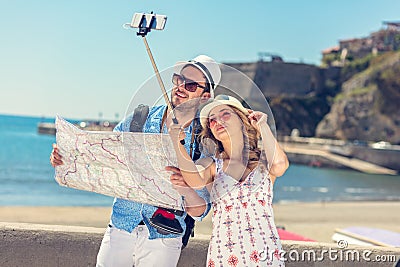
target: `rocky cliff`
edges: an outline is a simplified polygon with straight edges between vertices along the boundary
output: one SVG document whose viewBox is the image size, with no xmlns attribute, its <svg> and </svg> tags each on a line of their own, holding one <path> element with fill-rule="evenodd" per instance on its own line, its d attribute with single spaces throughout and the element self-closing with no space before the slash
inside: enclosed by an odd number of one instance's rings
<svg viewBox="0 0 400 267">
<path fill-rule="evenodd" d="M 309 137 L 315 136 L 315 130 L 318 124 L 329 111 L 329 103 L 325 97 L 318 96 L 290 97 L 284 96 L 282 97 L 271 97 L 269 100 L 269 104 L 274 116 L 278 135 L 290 135 L 292 130 L 295 129 L 299 130 L 300 136 Z"/>
<path fill-rule="evenodd" d="M 328 138 L 348 140 L 359 140 L 378 141 L 383 140 L 391 142 L 393 144 L 400 144 L 400 52 L 390 52 L 376 57 L 371 60 L 367 69 L 353 76 L 342 85 L 340 93 L 336 95 L 329 112 L 318 124 L 316 131 L 316 136 L 324 138 Z"/>
<path fill-rule="evenodd" d="M 330 106 L 329 97 L 333 97 L 338 91 L 340 80 L 340 74 L 341 68 L 334 67 L 326 68 L 321 68 L 314 65 L 278 62 L 266 62 L 261 61 L 254 63 L 232 63 L 225 65 L 222 69 L 223 74 L 221 84 L 216 90 L 216 94 L 231 94 L 222 87 L 228 88 L 242 97 L 251 103 L 252 107 L 256 108 L 260 97 L 266 97 L 273 113 L 279 135 L 289 135 L 293 129 L 298 129 L 301 135 L 309 137 L 314 136 L 317 125 L 330 110 Z M 253 93 L 261 90 L 262 95 Z M 247 79 L 243 78 L 247 75 Z"/>
<path fill-rule="evenodd" d="M 337 67 L 321 68 L 304 64 L 264 62 L 250 63 L 232 63 L 227 67 L 223 69 L 223 84 L 249 101 L 256 108 L 257 101 L 260 95 L 254 96 L 251 92 L 260 90 L 267 99 L 274 116 L 278 135 L 290 135 L 293 129 L 298 129 L 301 136 L 306 137 L 319 137 L 345 140 L 388 141 L 394 144 L 400 144 L 400 51 L 395 52 L 386 52 L 375 56 L 371 53 L 364 57 L 347 62 L 343 67 Z M 215 94 L 230 93 L 221 89 Z M 244 75 L 248 79 L 243 79 Z"/>
</svg>

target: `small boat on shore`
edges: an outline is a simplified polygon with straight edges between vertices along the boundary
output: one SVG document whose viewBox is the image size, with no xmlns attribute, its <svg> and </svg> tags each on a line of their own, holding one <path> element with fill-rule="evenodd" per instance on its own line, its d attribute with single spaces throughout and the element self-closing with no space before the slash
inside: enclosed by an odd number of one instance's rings
<svg viewBox="0 0 400 267">
<path fill-rule="evenodd" d="M 39 134 L 43 134 L 54 135 L 56 134 L 55 124 L 53 123 L 49 123 L 41 122 L 43 123 L 39 123 L 37 127 L 38 131 Z"/>
</svg>

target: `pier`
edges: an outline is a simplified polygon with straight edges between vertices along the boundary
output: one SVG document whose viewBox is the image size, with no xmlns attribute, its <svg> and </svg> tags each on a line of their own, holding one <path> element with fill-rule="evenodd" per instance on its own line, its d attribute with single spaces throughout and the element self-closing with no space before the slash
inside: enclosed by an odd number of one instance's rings
<svg viewBox="0 0 400 267">
<path fill-rule="evenodd" d="M 400 155 L 400 150 L 374 149 L 367 146 L 354 146 L 341 140 L 334 140 L 313 138 L 289 137 L 285 137 L 280 142 L 282 147 L 292 160 L 293 163 L 299 163 L 304 164 L 308 162 L 308 165 L 317 167 L 329 165 L 329 167 L 348 168 L 367 173 L 374 174 L 397 175 L 399 170 L 394 166 L 391 168 L 377 163 L 382 158 L 388 157 L 388 154 L 397 154 L 398 159 Z M 364 160 L 366 154 L 368 157 L 369 161 Z"/>
</svg>

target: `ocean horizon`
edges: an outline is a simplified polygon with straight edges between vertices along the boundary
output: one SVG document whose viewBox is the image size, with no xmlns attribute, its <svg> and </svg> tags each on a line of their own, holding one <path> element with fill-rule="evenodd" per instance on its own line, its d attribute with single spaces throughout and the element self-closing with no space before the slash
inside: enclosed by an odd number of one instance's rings
<svg viewBox="0 0 400 267">
<path fill-rule="evenodd" d="M 39 134 L 36 129 L 39 122 L 54 122 L 54 118 L 33 116 L 5 115 L 0 115 L 0 206 L 112 206 L 113 197 L 98 194 L 59 186 L 54 178 L 54 170 L 49 162 L 49 158 L 53 143 L 55 143 L 55 136 Z M 274 188 L 274 203 L 299 202 L 344 201 L 400 201 L 400 176 L 378 175 L 361 173 L 356 171 L 318 168 L 300 165 L 291 164 L 286 173 L 277 179 Z"/>
</svg>

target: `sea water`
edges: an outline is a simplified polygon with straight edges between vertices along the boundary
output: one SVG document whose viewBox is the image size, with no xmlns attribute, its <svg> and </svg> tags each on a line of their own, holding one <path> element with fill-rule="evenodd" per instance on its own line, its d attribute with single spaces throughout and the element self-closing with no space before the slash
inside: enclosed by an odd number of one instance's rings
<svg viewBox="0 0 400 267">
<path fill-rule="evenodd" d="M 0 205 L 45 206 L 111 206 L 114 198 L 98 194 L 59 186 L 54 179 L 54 170 L 48 161 L 52 148 L 52 143 L 55 143 L 55 136 L 38 134 L 37 129 L 38 122 L 54 122 L 54 118 L 25 117 L 19 116 L 0 115 Z M 400 200 L 400 176 L 377 175 L 365 174 L 359 172 L 317 168 L 292 164 L 284 175 L 277 179 L 274 188 L 274 202 L 298 201 L 302 202 L 325 201 L 385 200 Z"/>
</svg>

